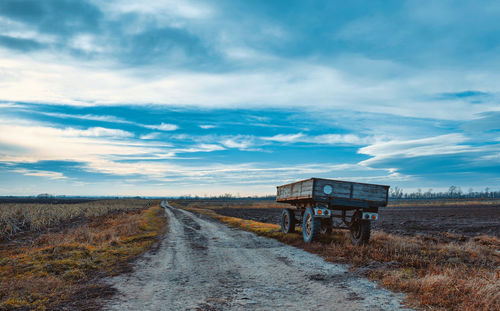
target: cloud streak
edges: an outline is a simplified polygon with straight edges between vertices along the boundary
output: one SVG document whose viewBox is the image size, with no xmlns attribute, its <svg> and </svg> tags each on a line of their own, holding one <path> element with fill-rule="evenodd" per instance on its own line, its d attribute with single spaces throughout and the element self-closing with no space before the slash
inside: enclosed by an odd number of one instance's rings
<svg viewBox="0 0 500 311">
<path fill-rule="evenodd" d="M 396 140 L 376 143 L 359 149 L 359 153 L 370 155 L 373 157 L 361 163 L 367 165 L 389 158 L 407 158 L 423 156 L 431 156 L 438 155 L 455 154 L 475 151 L 477 149 L 469 145 L 461 144 L 469 140 L 461 134 L 448 134 L 439 136 L 404 141 L 400 140 Z"/>
<path fill-rule="evenodd" d="M 144 127 L 151 129 L 159 130 L 164 131 L 174 131 L 178 129 L 179 128 L 177 125 L 173 124 L 167 124 L 162 122 L 160 125 L 144 125 Z"/>
<path fill-rule="evenodd" d="M 373 141 L 373 138 L 369 137 L 362 138 L 356 135 L 352 134 L 325 134 L 314 136 L 306 135 L 302 133 L 298 133 L 294 134 L 278 134 L 271 137 L 261 137 L 262 140 L 278 142 L 285 143 L 299 143 L 297 142 L 305 143 L 316 144 L 339 145 L 364 145 L 369 143 Z"/>
</svg>

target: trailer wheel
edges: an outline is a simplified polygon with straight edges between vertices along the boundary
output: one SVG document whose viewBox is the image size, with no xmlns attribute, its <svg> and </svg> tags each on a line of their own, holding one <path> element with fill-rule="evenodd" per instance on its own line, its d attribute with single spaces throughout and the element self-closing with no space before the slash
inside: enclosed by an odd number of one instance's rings
<svg viewBox="0 0 500 311">
<path fill-rule="evenodd" d="M 356 245 L 366 244 L 369 240 L 371 231 L 371 225 L 370 221 L 361 219 L 361 212 L 357 211 L 352 217 L 350 229 L 350 235 L 352 243 Z"/>
<path fill-rule="evenodd" d="M 321 222 L 319 218 L 315 218 L 313 209 L 310 207 L 308 207 L 305 212 L 303 216 L 302 230 L 303 234 L 303 238 L 304 242 L 308 243 L 317 239 L 320 234 L 321 226 Z"/>
<path fill-rule="evenodd" d="M 281 222 L 281 231 L 286 234 L 295 232 L 295 228 L 296 222 L 293 210 L 288 209 L 284 209 L 282 213 Z"/>
<path fill-rule="evenodd" d="M 332 225 L 333 227 L 332 219 L 330 218 L 326 219 L 321 219 L 321 228 L 320 233 L 323 234 L 328 234 L 332 233 L 333 229 Z"/>
</svg>

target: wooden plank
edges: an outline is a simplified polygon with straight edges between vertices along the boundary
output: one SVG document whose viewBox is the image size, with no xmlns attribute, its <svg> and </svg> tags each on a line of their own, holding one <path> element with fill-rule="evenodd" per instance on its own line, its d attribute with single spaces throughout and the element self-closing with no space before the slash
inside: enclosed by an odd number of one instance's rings
<svg viewBox="0 0 500 311">
<path fill-rule="evenodd" d="M 360 200 L 379 201 L 385 201 L 386 199 L 386 189 L 380 186 L 360 184 L 353 184 L 353 198 L 360 199 Z"/>
<path fill-rule="evenodd" d="M 277 187 L 277 201 L 284 201 L 297 199 L 312 198 L 312 189 L 313 179 L 308 179 L 310 180 L 306 180 L 293 183 L 280 186 Z"/>
</svg>

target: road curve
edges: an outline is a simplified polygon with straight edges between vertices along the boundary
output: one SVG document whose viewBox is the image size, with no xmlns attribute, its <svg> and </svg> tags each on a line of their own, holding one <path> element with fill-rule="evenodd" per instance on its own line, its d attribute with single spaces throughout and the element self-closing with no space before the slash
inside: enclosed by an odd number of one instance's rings
<svg viewBox="0 0 500 311">
<path fill-rule="evenodd" d="M 134 272 L 114 277 L 107 280 L 120 292 L 104 306 L 103 310 L 372 310 L 406 310 L 400 304 L 403 296 L 378 288 L 375 283 L 353 276 L 344 265 L 328 263 L 318 256 L 273 240 L 257 236 L 251 233 L 231 228 L 207 218 L 184 210 L 173 208 L 169 204 L 166 210 L 169 222 L 169 230 L 158 250 L 150 252 L 137 261 L 134 266 Z"/>
</svg>

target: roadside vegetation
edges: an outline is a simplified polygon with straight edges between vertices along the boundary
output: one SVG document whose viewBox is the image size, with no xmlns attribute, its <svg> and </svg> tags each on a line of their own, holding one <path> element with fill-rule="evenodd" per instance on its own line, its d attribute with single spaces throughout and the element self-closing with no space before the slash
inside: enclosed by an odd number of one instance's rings
<svg viewBox="0 0 500 311">
<path fill-rule="evenodd" d="M 113 294 L 113 290 L 99 281 L 103 277 L 130 271 L 130 260 L 153 246 L 166 227 L 166 221 L 163 209 L 158 206 L 158 202 L 146 200 L 117 200 L 113 201 L 98 201 L 73 205 L 41 206 L 30 204 L 26 206 L 17 205 L 9 212 L 2 206 L 3 216 L 8 215 L 8 219 L 19 228 L 18 234 L 14 236 L 12 231 L 7 231 L 11 235 L 3 235 L 12 239 L 0 242 L 0 310 L 76 310 L 83 309 L 87 310 L 98 309 L 95 298 Z M 26 216 L 23 226 L 23 220 L 22 215 Z M 4 221 L 1 226 L 6 226 Z"/>
<path fill-rule="evenodd" d="M 377 231 L 372 232 L 372 237 L 368 245 L 359 246 L 351 245 L 347 230 L 335 230 L 332 234 L 322 237 L 319 242 L 304 244 L 299 227 L 297 233 L 285 235 L 281 233 L 279 225 L 259 222 L 216 214 L 217 206 L 199 202 L 177 206 L 209 216 L 226 224 L 286 243 L 321 256 L 326 260 L 332 262 L 350 264 L 353 272 L 377 281 L 380 285 L 391 290 L 405 292 L 409 306 L 427 310 L 462 310 L 467 311 L 484 310 L 493 311 L 500 310 L 500 238 L 492 236 L 479 236 L 467 238 L 456 236 L 447 241 L 430 236 L 400 236 Z"/>
</svg>

